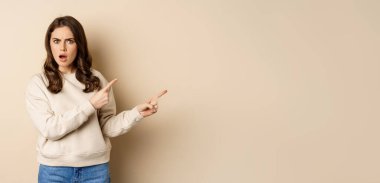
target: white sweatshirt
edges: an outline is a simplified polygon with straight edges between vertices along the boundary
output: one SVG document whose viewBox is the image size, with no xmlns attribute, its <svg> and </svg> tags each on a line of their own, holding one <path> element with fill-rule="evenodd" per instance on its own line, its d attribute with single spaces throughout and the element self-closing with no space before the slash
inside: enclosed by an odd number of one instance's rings
<svg viewBox="0 0 380 183">
<path fill-rule="evenodd" d="M 38 162 L 45 165 L 54 166 L 67 166 L 78 167 L 94 165 L 104 163 L 109 161 L 110 157 L 111 144 L 109 138 L 121 135 L 125 133 L 138 121 L 143 118 L 136 107 L 131 110 L 122 112 L 116 115 L 116 106 L 113 93 L 111 88 L 109 95 L 109 103 L 97 111 L 89 101 L 95 92 L 87 93 L 83 93 L 84 85 L 75 78 L 75 73 L 63 74 L 63 86 L 62 91 L 57 94 L 53 94 L 47 89 L 48 81 L 44 74 L 40 73 L 33 76 L 27 87 L 26 94 L 26 108 L 33 122 L 39 133 L 37 145 L 38 157 Z M 93 74 L 99 78 L 102 88 L 108 83 L 101 73 L 92 69 Z"/>
</svg>

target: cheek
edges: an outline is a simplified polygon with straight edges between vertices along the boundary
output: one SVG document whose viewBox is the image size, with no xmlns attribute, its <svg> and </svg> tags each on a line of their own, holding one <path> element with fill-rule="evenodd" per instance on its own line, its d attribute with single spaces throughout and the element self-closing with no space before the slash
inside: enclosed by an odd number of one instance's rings
<svg viewBox="0 0 380 183">
<path fill-rule="evenodd" d="M 54 57 L 55 56 L 58 54 L 59 50 L 58 46 L 55 45 L 51 45 L 50 47 Z"/>
<path fill-rule="evenodd" d="M 77 49 L 74 49 L 71 55 L 73 59 L 75 59 L 77 55 Z"/>
<path fill-rule="evenodd" d="M 74 46 L 70 47 L 71 52 L 70 50 L 70 52 L 73 57 L 75 57 L 77 53 L 78 49 L 77 50 L 77 46 Z"/>
</svg>

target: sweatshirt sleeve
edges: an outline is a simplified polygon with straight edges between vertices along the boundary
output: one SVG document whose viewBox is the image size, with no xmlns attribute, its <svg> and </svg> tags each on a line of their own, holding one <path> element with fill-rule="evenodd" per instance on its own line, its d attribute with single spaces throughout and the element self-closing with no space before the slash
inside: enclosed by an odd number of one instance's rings
<svg viewBox="0 0 380 183">
<path fill-rule="evenodd" d="M 81 104 L 74 107 L 72 109 L 60 114 L 56 113 L 51 109 L 50 104 L 48 98 L 44 92 L 48 91 L 44 84 L 38 76 L 34 76 L 27 87 L 26 94 L 26 107 L 29 114 L 34 124 L 42 136 L 47 139 L 52 140 L 59 140 L 67 134 L 79 128 L 82 124 L 86 122 L 90 115 L 94 114 L 95 110 L 91 103 L 87 100 Z"/>
<path fill-rule="evenodd" d="M 98 112 L 98 116 L 102 130 L 103 134 L 104 134 L 109 137 L 114 137 L 119 136 L 125 133 L 137 122 L 143 118 L 143 117 L 139 112 L 136 107 L 130 110 L 123 111 L 116 115 L 116 106 L 115 99 L 113 94 L 113 90 L 111 88 L 109 95 L 109 103 L 101 108 Z"/>
</svg>

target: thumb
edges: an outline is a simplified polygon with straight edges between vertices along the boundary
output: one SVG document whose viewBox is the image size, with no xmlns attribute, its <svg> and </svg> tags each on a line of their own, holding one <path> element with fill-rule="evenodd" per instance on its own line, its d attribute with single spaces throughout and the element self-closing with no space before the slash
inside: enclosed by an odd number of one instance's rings
<svg viewBox="0 0 380 183">
<path fill-rule="evenodd" d="M 157 100 L 151 100 L 149 104 L 153 105 L 157 105 Z"/>
<path fill-rule="evenodd" d="M 142 104 L 141 104 L 137 106 L 137 108 L 139 112 L 143 111 L 147 109 L 152 109 L 153 107 L 153 105 L 146 103 Z"/>
</svg>

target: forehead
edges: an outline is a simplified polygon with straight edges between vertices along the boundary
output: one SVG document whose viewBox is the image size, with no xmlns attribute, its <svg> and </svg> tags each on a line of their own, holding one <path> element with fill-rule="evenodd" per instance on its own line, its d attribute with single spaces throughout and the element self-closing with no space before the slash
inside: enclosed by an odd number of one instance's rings
<svg viewBox="0 0 380 183">
<path fill-rule="evenodd" d="M 69 27 L 65 26 L 61 27 L 59 27 L 54 30 L 51 35 L 51 38 L 61 38 L 63 39 L 68 38 L 72 38 L 74 37 L 72 32 Z"/>
</svg>

